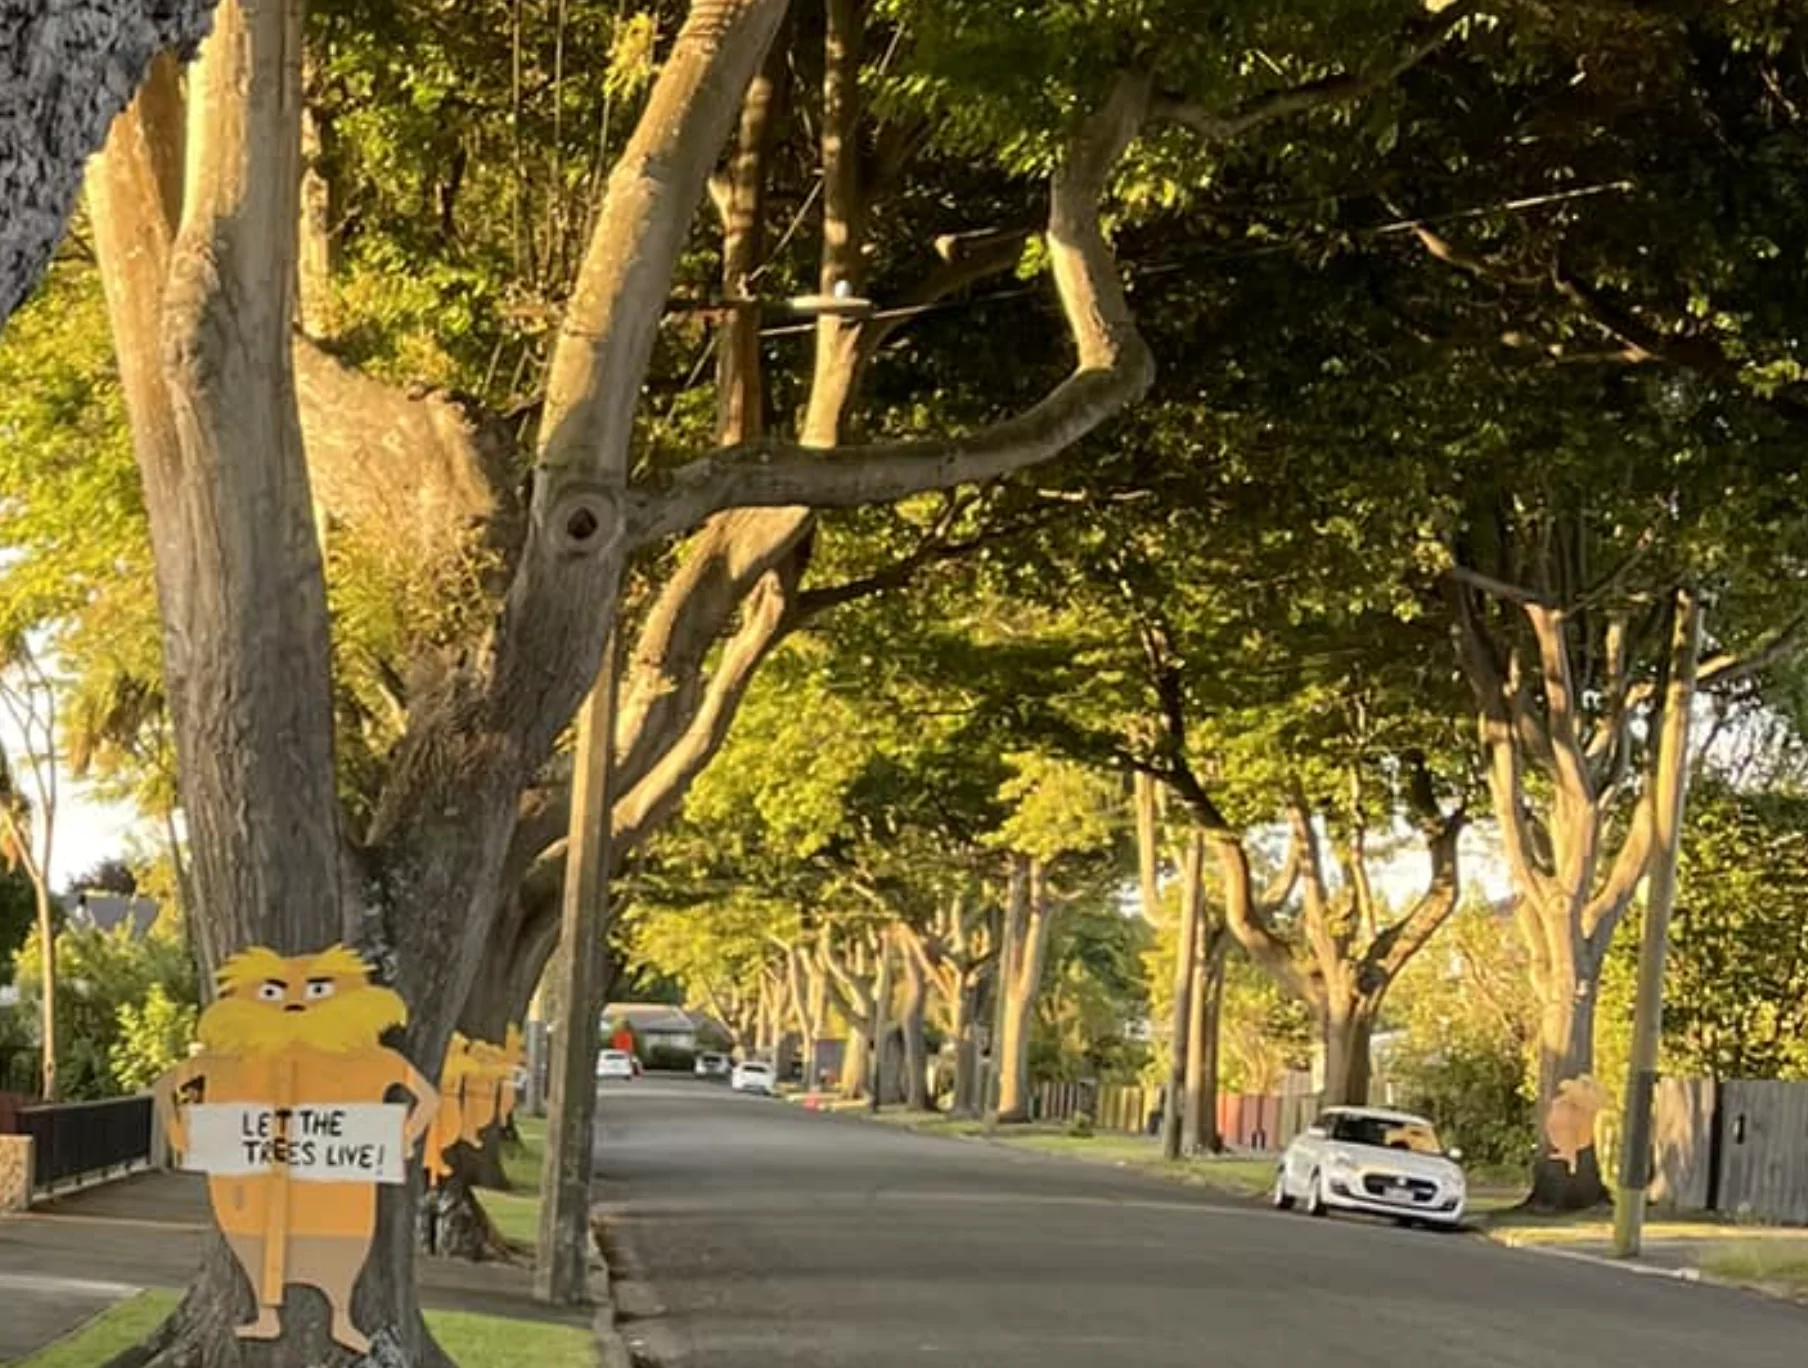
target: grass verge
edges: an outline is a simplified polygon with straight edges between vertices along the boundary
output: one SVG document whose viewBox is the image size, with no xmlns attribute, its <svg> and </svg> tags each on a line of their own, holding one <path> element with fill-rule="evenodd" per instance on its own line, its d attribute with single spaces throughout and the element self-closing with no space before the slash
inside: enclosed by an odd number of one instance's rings
<svg viewBox="0 0 1808 1368">
<path fill-rule="evenodd" d="M 575 1327 L 443 1311 L 428 1311 L 424 1316 L 435 1337 L 460 1368 L 513 1368 L 519 1364 L 531 1364 L 538 1368 L 591 1368 L 595 1361 L 594 1341 L 589 1331 Z M 14 1368 L 96 1368 L 149 1335 L 178 1304 L 179 1294 L 166 1291 L 147 1291 L 127 1299 L 48 1347 L 18 1364 Z"/>
<path fill-rule="evenodd" d="M 1089 1136 L 1071 1135 L 1063 1124 L 988 1127 L 984 1122 L 968 1118 L 922 1115 L 894 1109 L 871 1114 L 862 1104 L 823 1105 L 820 1110 L 840 1112 L 926 1134 L 984 1140 L 1010 1148 L 1057 1155 L 1079 1161 L 1133 1169 L 1166 1180 L 1207 1187 L 1241 1196 L 1255 1196 L 1269 1191 L 1274 1179 L 1275 1161 L 1272 1157 L 1200 1156 L 1171 1161 L 1164 1159 L 1155 1138 L 1117 1133 L 1096 1133 Z"/>
<path fill-rule="evenodd" d="M 546 1129 L 546 1119 L 517 1114 L 516 1125 L 521 1143 L 504 1151 L 503 1168 L 513 1188 L 507 1192 L 481 1191 L 478 1200 L 498 1229 L 506 1238 L 532 1248 L 537 1245 L 541 1206 L 540 1189 Z"/>
<path fill-rule="evenodd" d="M 1808 1242 L 1798 1234 L 1796 1240 L 1743 1238 L 1718 1243 L 1703 1249 L 1699 1263 L 1703 1273 L 1720 1280 L 1748 1285 L 1796 1297 L 1808 1296 Z"/>
</svg>

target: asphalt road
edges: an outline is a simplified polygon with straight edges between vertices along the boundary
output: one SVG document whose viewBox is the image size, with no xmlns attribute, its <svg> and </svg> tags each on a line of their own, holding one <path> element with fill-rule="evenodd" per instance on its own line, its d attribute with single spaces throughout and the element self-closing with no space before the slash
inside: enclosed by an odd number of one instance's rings
<svg viewBox="0 0 1808 1368">
<path fill-rule="evenodd" d="M 1748 1368 L 1800 1368 L 1808 1351 L 1808 1312 L 1749 1296 L 1496 1247 L 1476 1237 L 1415 1232 L 1359 1221 L 1320 1221 L 1221 1200 L 1105 1168 L 823 1116 L 701 1085 L 647 1079 L 605 1088 L 600 1104 L 596 1178 L 612 1232 L 626 1333 L 638 1352 L 672 1368 L 879 1368 L 972 1365 L 976 1368 L 1254 1368 L 1402 1368 L 1693 1368 L 1717 1362 Z"/>
</svg>

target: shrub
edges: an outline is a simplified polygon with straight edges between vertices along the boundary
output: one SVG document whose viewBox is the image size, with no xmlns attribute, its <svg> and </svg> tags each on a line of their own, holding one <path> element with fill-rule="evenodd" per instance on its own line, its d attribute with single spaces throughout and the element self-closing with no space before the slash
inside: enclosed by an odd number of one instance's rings
<svg viewBox="0 0 1808 1368">
<path fill-rule="evenodd" d="M 1094 1133 L 1094 1124 L 1092 1116 L 1087 1112 L 1083 1110 L 1077 1112 L 1070 1118 L 1066 1130 L 1067 1135 L 1076 1138 L 1091 1138 Z"/>
</svg>

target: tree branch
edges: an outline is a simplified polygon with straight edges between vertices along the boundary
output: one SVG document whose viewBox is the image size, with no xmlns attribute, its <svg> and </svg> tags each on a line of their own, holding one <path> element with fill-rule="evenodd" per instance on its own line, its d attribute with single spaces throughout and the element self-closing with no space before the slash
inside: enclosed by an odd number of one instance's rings
<svg viewBox="0 0 1808 1368">
<path fill-rule="evenodd" d="M 1379 971 L 1384 985 L 1392 982 L 1456 909 L 1461 885 L 1458 855 L 1461 834 L 1467 823 L 1466 813 L 1459 808 L 1427 841 L 1432 868 L 1429 886 L 1406 915 L 1382 930 L 1365 952 L 1365 962 Z"/>
<path fill-rule="evenodd" d="M 1444 588 L 1455 621 L 1460 662 L 1476 699 L 1480 738 L 1488 763 L 1488 784 L 1509 864 L 1522 889 L 1546 889 L 1549 877 L 1537 864 L 1535 843 L 1525 809 L 1523 772 L 1515 730 L 1515 721 L 1507 685 L 1493 643 L 1487 639 L 1462 576 L 1447 576 Z"/>
<path fill-rule="evenodd" d="M 1364 97 L 1389 84 L 1437 51 L 1460 24 L 1470 17 L 1476 7 L 1464 0 L 1445 7 L 1420 38 L 1386 63 L 1365 74 L 1340 73 L 1255 97 L 1230 114 L 1217 115 L 1189 101 L 1164 99 L 1157 102 L 1152 112 L 1157 118 L 1184 126 L 1210 142 L 1231 141 L 1275 120 Z"/>
<path fill-rule="evenodd" d="M 1110 173 L 1142 125 L 1149 99 L 1146 78 L 1125 76 L 1103 109 L 1087 121 L 1070 145 L 1051 186 L 1048 245 L 1058 290 L 1078 351 L 1077 370 L 1031 410 L 966 436 L 845 446 L 828 455 L 790 444 L 763 444 L 704 457 L 635 491 L 629 517 L 634 545 L 657 541 L 701 522 L 712 513 L 729 506 L 841 507 L 894 500 L 924 490 L 992 479 L 1057 455 L 1146 391 L 1153 377 L 1153 361 L 1134 324 L 1100 220 L 1101 203 Z"/>
<path fill-rule="evenodd" d="M 627 545 L 623 520 L 630 442 L 637 401 L 675 265 L 709 176 L 785 8 L 784 0 L 716 0 L 692 6 L 615 171 L 552 354 L 526 543 L 496 631 L 494 650 L 480 688 L 482 721 L 531 766 L 548 753 L 598 671 Z M 437 742 L 411 738 L 411 750 L 430 750 Z"/>
</svg>

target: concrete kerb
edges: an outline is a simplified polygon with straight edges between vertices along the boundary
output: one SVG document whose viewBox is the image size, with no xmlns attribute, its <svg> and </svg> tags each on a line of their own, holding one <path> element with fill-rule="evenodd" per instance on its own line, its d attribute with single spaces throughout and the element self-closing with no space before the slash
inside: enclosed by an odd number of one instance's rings
<svg viewBox="0 0 1808 1368">
<path fill-rule="evenodd" d="M 1668 1267 L 1630 1259 L 1615 1258 L 1533 1241 L 1520 1241 L 1489 1236 L 1497 1244 L 1517 1251 L 1564 1259 L 1634 1275 L 1691 1284 L 1713 1283 L 1714 1279 L 1704 1279 L 1700 1269 L 1693 1267 Z"/>
<path fill-rule="evenodd" d="M 617 1326 L 617 1310 L 614 1298 L 612 1279 L 603 1246 L 601 1208 L 592 1207 L 590 1221 L 596 1258 L 590 1268 L 589 1282 L 591 1299 L 596 1309 L 592 1323 L 599 1368 L 633 1368 L 633 1358 L 626 1341 Z"/>
</svg>

